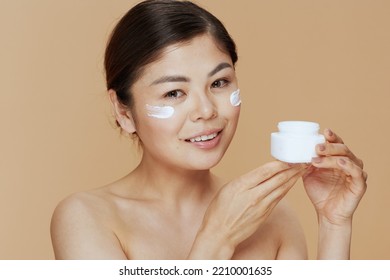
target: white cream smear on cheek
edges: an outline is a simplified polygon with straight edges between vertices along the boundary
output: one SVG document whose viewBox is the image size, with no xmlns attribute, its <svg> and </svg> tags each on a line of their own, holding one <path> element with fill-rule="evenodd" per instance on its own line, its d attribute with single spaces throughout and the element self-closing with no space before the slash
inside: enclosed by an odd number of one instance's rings
<svg viewBox="0 0 390 280">
<path fill-rule="evenodd" d="M 232 106 L 236 107 L 240 105 L 241 103 L 240 93 L 240 89 L 237 89 L 237 90 L 233 92 L 230 96 L 230 102 Z"/>
<path fill-rule="evenodd" d="M 166 119 L 172 117 L 174 113 L 174 108 L 171 106 L 154 106 L 147 104 L 146 105 L 147 115 L 150 117 L 161 119 Z"/>
</svg>

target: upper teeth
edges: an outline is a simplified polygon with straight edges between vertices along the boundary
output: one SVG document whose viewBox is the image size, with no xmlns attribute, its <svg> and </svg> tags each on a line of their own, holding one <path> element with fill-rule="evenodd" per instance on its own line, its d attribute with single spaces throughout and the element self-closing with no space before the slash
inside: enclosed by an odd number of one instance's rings
<svg viewBox="0 0 390 280">
<path fill-rule="evenodd" d="M 216 137 L 218 133 L 214 133 L 209 135 L 204 135 L 193 138 L 190 139 L 191 142 L 195 142 L 206 141 L 212 139 Z"/>
</svg>

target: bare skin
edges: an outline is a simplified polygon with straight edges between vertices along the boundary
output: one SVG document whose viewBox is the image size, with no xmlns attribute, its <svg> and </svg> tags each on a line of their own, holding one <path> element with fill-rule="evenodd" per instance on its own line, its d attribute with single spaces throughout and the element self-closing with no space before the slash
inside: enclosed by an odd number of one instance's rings
<svg viewBox="0 0 390 280">
<path fill-rule="evenodd" d="M 325 130 L 326 144 L 317 147 L 318 158 L 314 158 L 311 165 L 299 164 L 292 165 L 277 161 L 267 163 L 229 182 L 216 178 L 209 170 L 220 161 L 228 147 L 236 129 L 240 108 L 231 105 L 229 101 L 230 94 L 239 88 L 230 56 L 222 51 L 207 33 L 186 43 L 169 46 L 157 61 L 150 64 L 132 87 L 135 108 L 130 110 L 119 103 L 114 90 L 108 91 L 116 118 L 123 130 L 129 133 L 137 133 L 143 144 L 143 155 L 139 166 L 123 178 L 105 187 L 72 195 L 59 204 L 52 217 L 51 234 L 56 259 L 307 259 L 306 245 L 302 230 L 293 212 L 282 200 L 298 179 L 302 177 L 305 188 L 317 214 L 319 228 L 318 259 L 349 259 L 353 215 L 366 189 L 367 174 L 363 170 L 363 162 L 352 153 L 340 137 L 330 130 Z M 171 106 L 176 111 L 170 119 L 153 119 L 145 113 L 145 104 Z M 201 135 L 214 135 L 212 140 L 197 142 L 189 141 Z"/>
<path fill-rule="evenodd" d="M 203 222 L 205 214 L 211 202 L 223 188 L 233 187 L 233 184 L 223 186 L 222 182 L 211 174 L 207 174 L 209 187 L 199 187 L 203 192 L 182 192 L 181 196 L 173 198 L 154 191 L 145 191 L 145 186 L 137 183 L 137 173 L 142 172 L 139 167 L 131 174 L 108 186 L 96 190 L 76 194 L 63 201 L 57 208 L 53 217 L 52 232 L 54 246 L 57 259 L 184 259 L 199 258 L 246 259 L 307 258 L 304 236 L 298 222 L 287 205 L 281 203 L 270 213 L 265 212 L 259 217 L 253 217 L 257 222 L 246 219 L 238 225 L 237 230 L 251 222 L 256 226 L 243 236 L 244 231 L 239 231 L 239 238 L 245 241 L 238 243 L 233 253 L 221 254 L 219 250 L 225 246 L 218 246 L 217 255 L 212 251 L 203 252 L 206 242 L 194 249 L 194 244 Z M 283 196 L 302 173 L 303 166 L 290 167 L 286 163 L 274 162 L 267 165 L 288 168 L 291 174 L 297 174 L 282 191 Z M 213 235 L 219 235 L 221 231 L 216 230 L 207 241 L 214 243 Z M 236 215 L 240 219 L 249 213 L 242 211 Z M 253 198 L 251 204 L 255 204 L 256 199 L 251 191 L 247 193 Z M 240 211 L 239 207 L 245 209 L 240 203 L 232 211 Z M 255 213 L 255 209 L 250 209 L 250 213 Z"/>
</svg>

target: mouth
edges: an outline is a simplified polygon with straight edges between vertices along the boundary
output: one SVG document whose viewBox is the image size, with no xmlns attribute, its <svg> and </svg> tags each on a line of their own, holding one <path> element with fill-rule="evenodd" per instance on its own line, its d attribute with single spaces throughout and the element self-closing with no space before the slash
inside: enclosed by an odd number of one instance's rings
<svg viewBox="0 0 390 280">
<path fill-rule="evenodd" d="M 217 131 L 219 132 L 210 133 L 212 134 L 202 135 L 191 138 L 184 140 L 187 142 L 195 143 L 196 142 L 205 142 L 210 141 L 217 137 L 221 132 L 222 131 Z"/>
</svg>

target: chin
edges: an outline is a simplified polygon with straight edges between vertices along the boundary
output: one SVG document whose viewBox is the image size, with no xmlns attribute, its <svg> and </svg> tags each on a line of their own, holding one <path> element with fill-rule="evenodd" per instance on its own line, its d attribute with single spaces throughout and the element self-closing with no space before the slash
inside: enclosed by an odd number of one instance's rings
<svg viewBox="0 0 390 280">
<path fill-rule="evenodd" d="M 195 170 L 208 170 L 216 166 L 221 160 L 223 156 L 223 154 L 221 155 L 215 156 L 211 156 L 203 157 L 198 155 L 191 159 L 191 157 L 187 158 L 186 162 L 190 169 Z"/>
</svg>

